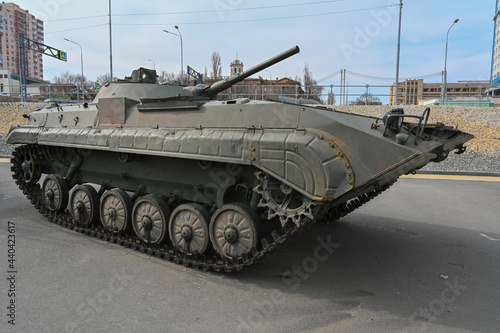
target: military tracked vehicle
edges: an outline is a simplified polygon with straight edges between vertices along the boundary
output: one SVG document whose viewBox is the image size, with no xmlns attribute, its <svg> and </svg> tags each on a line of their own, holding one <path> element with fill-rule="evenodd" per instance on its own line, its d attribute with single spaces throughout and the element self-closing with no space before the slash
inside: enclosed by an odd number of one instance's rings
<svg viewBox="0 0 500 333">
<path fill-rule="evenodd" d="M 239 98 L 223 101 L 215 100 L 217 94 L 248 77 L 300 51 L 294 47 L 246 71 L 210 85 L 156 84 L 156 71 L 143 68 L 134 71 L 130 77 L 106 84 L 91 104 L 49 107 L 26 115 L 28 125 L 11 127 L 7 143 L 20 144 L 13 153 L 12 168 L 14 178 L 21 189 L 40 212 L 52 221 L 81 232 L 153 254 L 188 266 L 233 272 L 253 264 L 315 220 L 330 221 L 344 216 L 385 190 L 402 175 L 414 172 L 428 163 L 443 161 L 451 151 L 464 152 L 464 145 L 473 136 L 440 123 L 428 124 L 430 108 L 417 115 L 406 115 L 403 109 L 393 109 L 381 119 L 345 113 L 329 109 L 268 100 L 262 101 Z"/>
</svg>

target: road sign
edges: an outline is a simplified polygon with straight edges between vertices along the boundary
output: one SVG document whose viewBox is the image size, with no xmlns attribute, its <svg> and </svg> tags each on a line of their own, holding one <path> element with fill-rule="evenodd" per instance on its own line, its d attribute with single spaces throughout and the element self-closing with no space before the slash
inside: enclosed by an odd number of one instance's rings
<svg viewBox="0 0 500 333">
<path fill-rule="evenodd" d="M 100 91 L 101 89 L 101 85 L 97 80 L 96 82 L 96 86 L 95 87 L 96 91 Z"/>
<path fill-rule="evenodd" d="M 192 67 L 188 66 L 187 65 L 187 70 L 188 74 L 196 78 L 201 82 L 203 82 L 203 74 L 200 73 L 194 70 Z"/>
<path fill-rule="evenodd" d="M 67 61 L 67 53 L 64 51 L 59 50 L 58 57 L 58 59 L 63 61 Z"/>
<path fill-rule="evenodd" d="M 44 54 L 63 61 L 67 62 L 67 53 L 49 46 L 37 41 L 29 39 L 23 33 L 19 33 L 19 58 L 20 88 L 21 102 L 26 102 L 27 93 L 26 92 L 26 50 L 30 50 Z"/>
</svg>

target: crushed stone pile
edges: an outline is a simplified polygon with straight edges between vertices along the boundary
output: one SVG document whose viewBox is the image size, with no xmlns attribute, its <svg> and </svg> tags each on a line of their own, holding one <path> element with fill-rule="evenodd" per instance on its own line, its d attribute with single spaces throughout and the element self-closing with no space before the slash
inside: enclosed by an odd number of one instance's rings
<svg viewBox="0 0 500 333">
<path fill-rule="evenodd" d="M 21 116 L 24 114 L 28 114 L 36 110 L 44 107 L 46 105 L 43 103 L 0 103 L 0 134 L 5 136 L 8 132 L 11 126 L 17 125 L 21 125 L 26 123 L 26 119 Z"/>
</svg>

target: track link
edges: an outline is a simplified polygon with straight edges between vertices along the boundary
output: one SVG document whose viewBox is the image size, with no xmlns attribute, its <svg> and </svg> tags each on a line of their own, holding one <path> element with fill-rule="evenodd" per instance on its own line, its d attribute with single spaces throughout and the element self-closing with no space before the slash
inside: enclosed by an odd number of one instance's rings
<svg viewBox="0 0 500 333">
<path fill-rule="evenodd" d="M 209 271 L 229 273 L 238 272 L 258 262 L 312 224 L 313 220 L 307 217 L 303 218 L 298 225 L 286 225 L 279 231 L 275 230 L 271 232 L 272 241 L 265 238 L 261 239 L 259 248 L 252 248 L 250 253 L 237 260 L 233 260 L 216 256 L 209 257 L 205 256 L 183 254 L 169 245 L 155 246 L 142 241 L 134 235 L 126 234 L 117 234 L 101 226 L 92 225 L 87 226 L 75 220 L 68 211 L 58 213 L 48 210 L 42 198 L 42 191 L 39 183 L 26 183 L 23 172 L 21 156 L 31 154 L 37 163 L 49 160 L 46 155 L 49 150 L 44 147 L 34 144 L 18 146 L 12 153 L 11 168 L 15 182 L 26 197 L 39 212 L 51 222 L 79 233 L 116 244 L 188 267 Z M 334 208 L 328 204 L 316 206 L 314 210 L 315 219 L 325 216 L 335 219 L 340 218 L 355 210 L 389 187 L 392 183 L 376 191 L 370 192 L 350 201 L 346 204 Z"/>
</svg>

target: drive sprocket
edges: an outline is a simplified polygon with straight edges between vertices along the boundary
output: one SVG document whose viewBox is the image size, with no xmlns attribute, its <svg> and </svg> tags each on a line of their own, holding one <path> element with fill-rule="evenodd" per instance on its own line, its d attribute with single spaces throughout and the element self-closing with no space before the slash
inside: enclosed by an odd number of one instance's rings
<svg viewBox="0 0 500 333">
<path fill-rule="evenodd" d="M 268 220 L 278 217 L 283 227 L 289 222 L 293 222 L 298 227 L 300 227 L 302 219 L 306 218 L 314 219 L 313 210 L 315 205 L 314 205 L 313 201 L 289 186 L 270 176 L 264 173 L 259 173 L 258 177 L 260 180 L 260 184 L 253 189 L 262 196 L 258 206 L 267 208 L 267 216 Z"/>
</svg>

